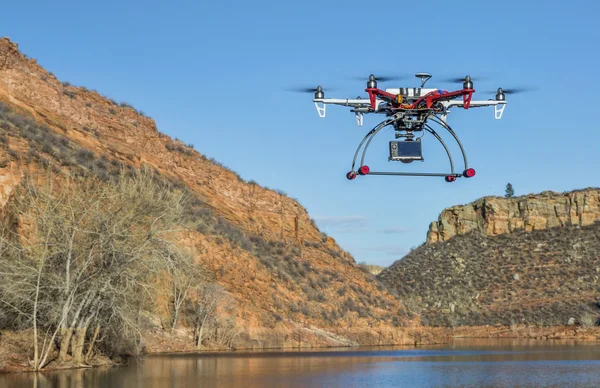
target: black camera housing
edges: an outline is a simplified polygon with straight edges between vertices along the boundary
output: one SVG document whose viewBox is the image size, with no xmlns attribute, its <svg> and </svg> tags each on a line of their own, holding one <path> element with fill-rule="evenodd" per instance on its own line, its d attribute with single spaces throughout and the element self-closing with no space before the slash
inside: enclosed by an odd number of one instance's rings
<svg viewBox="0 0 600 388">
<path fill-rule="evenodd" d="M 399 161 L 409 163 L 416 160 L 423 161 L 422 150 L 422 144 L 420 140 L 407 140 L 403 141 L 390 141 L 389 145 L 390 151 L 389 161 Z"/>
</svg>

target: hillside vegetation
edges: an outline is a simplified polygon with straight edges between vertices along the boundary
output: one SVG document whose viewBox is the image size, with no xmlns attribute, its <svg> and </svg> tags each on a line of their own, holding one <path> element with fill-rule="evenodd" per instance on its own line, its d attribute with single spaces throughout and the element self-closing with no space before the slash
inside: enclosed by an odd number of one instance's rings
<svg viewBox="0 0 600 388">
<path fill-rule="evenodd" d="M 416 249 L 383 271 L 376 277 L 395 291 L 413 312 L 421 314 L 424 325 L 443 326 L 480 325 L 517 325 L 524 324 L 541 326 L 564 325 L 575 322 L 585 326 L 595 325 L 598 317 L 598 298 L 600 293 L 600 221 L 587 226 L 574 225 L 531 231 L 518 231 L 496 236 L 487 236 L 476 231 L 454 236 L 447 241 L 424 245 Z"/>
</svg>

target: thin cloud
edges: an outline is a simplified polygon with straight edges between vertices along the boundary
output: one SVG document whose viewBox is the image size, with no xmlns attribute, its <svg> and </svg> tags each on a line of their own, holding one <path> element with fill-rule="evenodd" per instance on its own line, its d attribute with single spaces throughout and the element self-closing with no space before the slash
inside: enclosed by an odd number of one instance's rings
<svg viewBox="0 0 600 388">
<path fill-rule="evenodd" d="M 328 228 L 334 231 L 341 232 L 352 232 L 366 230 L 369 221 L 367 217 L 361 216 L 322 216 L 320 217 L 316 217 L 314 218 L 318 225 L 324 228 Z"/>
</svg>

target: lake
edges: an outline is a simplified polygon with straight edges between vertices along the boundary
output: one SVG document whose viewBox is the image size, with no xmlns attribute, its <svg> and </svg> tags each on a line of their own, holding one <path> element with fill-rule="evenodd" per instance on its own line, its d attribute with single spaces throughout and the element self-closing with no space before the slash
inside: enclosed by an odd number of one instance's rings
<svg viewBox="0 0 600 388">
<path fill-rule="evenodd" d="M 467 340 L 457 339 L 446 345 L 414 348 L 386 348 L 332 349 L 308 351 L 285 351 L 235 352 L 220 354 L 182 354 L 149 356 L 121 367 L 47 372 L 37 375 L 36 388 L 135 388 L 240 387 L 244 388 L 299 387 L 553 387 L 600 387 L 600 346 L 591 342 L 573 341 L 511 340 Z M 34 373 L 0 374 L 0 388 L 34 387 Z"/>
</svg>

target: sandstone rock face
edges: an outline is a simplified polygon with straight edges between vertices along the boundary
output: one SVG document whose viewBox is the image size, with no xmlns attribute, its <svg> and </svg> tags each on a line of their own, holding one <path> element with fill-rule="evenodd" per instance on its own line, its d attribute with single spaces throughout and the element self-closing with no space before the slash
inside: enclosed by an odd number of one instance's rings
<svg viewBox="0 0 600 388">
<path fill-rule="evenodd" d="M 600 219 L 600 188 L 589 188 L 566 193 L 544 192 L 537 195 L 532 195 L 509 198 L 497 197 L 485 197 L 466 205 L 455 206 L 444 210 L 437 221 L 430 224 L 426 242 L 431 243 L 450 240 L 454 236 L 476 231 L 488 236 L 500 235 L 517 231 L 529 231 L 575 225 L 584 226 L 589 225 Z"/>
<path fill-rule="evenodd" d="M 280 343 L 289 343 L 296 335 L 296 327 L 308 328 L 313 327 L 340 335 L 352 342 L 373 344 L 373 338 L 382 338 L 386 324 L 394 335 L 390 341 L 397 343 L 412 342 L 412 336 L 401 334 L 419 327 L 418 318 L 409 318 L 401 302 L 385 290 L 381 289 L 332 238 L 324 235 L 316 228 L 308 213 L 295 199 L 240 178 L 237 174 L 182 143 L 158 131 L 155 121 L 127 104 L 114 102 L 95 91 L 62 82 L 31 59 L 20 53 L 16 44 L 4 38 L 0 40 L 0 104 L 31 117 L 49 131 L 83 150 L 91 151 L 97 160 L 103 159 L 133 167 L 150 166 L 162 175 L 181 183 L 209 210 L 232 225 L 246 237 L 256 238 L 263 243 L 262 253 L 239 247 L 218 236 L 192 229 L 182 236 L 180 243 L 197 257 L 197 261 L 213 273 L 215 278 L 235 299 L 238 306 L 238 321 L 249 341 L 270 344 L 268 336 L 284 336 Z M 25 161 L 27 153 L 33 151 L 45 161 L 60 169 L 67 168 L 53 155 L 24 138 L 23 131 L 0 121 L 0 131 L 4 139 L 0 144 L 0 209 L 25 175 L 39 172 L 41 167 L 37 158 Z M 320 343 L 315 334 L 302 341 L 304 346 Z M 320 333 L 314 328 L 311 333 Z"/>
<path fill-rule="evenodd" d="M 13 163 L 9 164 L 11 165 L 0 168 L 0 209 L 5 205 L 13 191 L 14 187 L 19 184 L 21 179 L 21 175 L 15 167 Z"/>
</svg>

